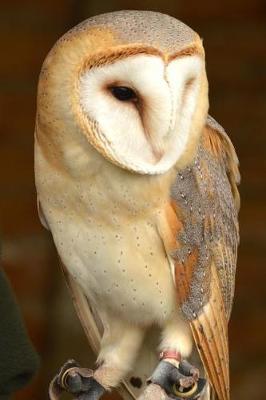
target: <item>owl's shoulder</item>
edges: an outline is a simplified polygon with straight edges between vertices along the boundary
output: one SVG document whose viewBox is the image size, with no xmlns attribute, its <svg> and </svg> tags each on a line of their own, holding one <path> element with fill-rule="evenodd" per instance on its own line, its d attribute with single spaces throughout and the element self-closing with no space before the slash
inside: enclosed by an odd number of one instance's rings
<svg viewBox="0 0 266 400">
<path fill-rule="evenodd" d="M 229 137 L 222 126 L 213 118 L 209 114 L 203 132 L 201 145 L 199 149 L 199 158 L 207 158 L 208 167 L 209 173 L 214 168 L 220 170 L 225 177 L 226 180 L 228 180 L 234 200 L 235 209 L 239 210 L 240 204 L 240 200 L 237 187 L 240 183 L 239 162 L 235 149 Z M 212 183 L 215 184 L 215 176 Z"/>
</svg>

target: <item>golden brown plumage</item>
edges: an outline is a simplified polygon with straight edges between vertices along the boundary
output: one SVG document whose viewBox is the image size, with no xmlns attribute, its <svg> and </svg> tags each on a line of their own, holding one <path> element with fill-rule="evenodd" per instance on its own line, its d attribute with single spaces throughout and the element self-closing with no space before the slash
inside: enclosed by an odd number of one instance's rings
<svg viewBox="0 0 266 400">
<path fill-rule="evenodd" d="M 140 391 L 129 383 L 132 374 L 146 380 L 156 364 L 156 347 L 180 352 L 182 357 L 188 357 L 192 349 L 191 331 L 210 382 L 220 400 L 229 400 L 229 366 L 227 326 L 232 306 L 238 237 L 237 217 L 239 200 L 236 186 L 238 182 L 238 163 L 232 144 L 223 130 L 212 118 L 207 116 L 208 102 L 203 47 L 198 35 L 179 21 L 158 13 L 130 11 L 101 16 L 83 23 L 65 35 L 50 52 L 44 64 L 39 83 L 35 155 L 36 182 L 40 217 L 44 225 L 50 229 L 75 299 L 78 312 L 91 345 L 98 354 L 99 365 L 93 376 L 106 389 L 124 381 L 123 395 L 133 399 Z M 135 101 L 119 102 L 110 89 L 123 85 L 135 91 Z M 158 329 L 163 332 L 160 345 Z"/>
<path fill-rule="evenodd" d="M 222 129 L 210 118 L 202 137 L 202 147 L 214 161 L 215 165 L 211 164 L 204 165 L 204 160 L 199 159 L 195 169 L 195 174 L 204 175 L 198 179 L 207 182 L 205 193 L 201 196 L 208 196 L 206 208 L 200 213 L 204 219 L 201 235 L 204 246 L 209 246 L 210 252 L 204 266 L 205 272 L 210 268 L 208 280 L 208 285 L 204 284 L 204 274 L 200 276 L 198 284 L 203 294 L 196 299 L 203 304 L 193 315 L 193 310 L 189 310 L 192 314 L 191 326 L 194 338 L 207 372 L 219 398 L 224 399 L 229 399 L 229 363 L 227 326 L 232 306 L 238 238 L 237 213 L 239 208 L 239 198 L 236 185 L 239 181 L 237 161 L 233 147 Z M 196 260 L 199 256 L 199 249 L 196 244 L 186 262 L 176 264 L 176 281 L 178 295 L 183 303 L 189 299 L 190 293 L 188 289 L 192 284 L 195 271 Z M 212 168 L 220 168 L 223 181 L 215 180 L 217 175 Z M 193 220 L 195 211 L 192 212 L 190 223 L 198 223 Z M 208 292 L 207 298 L 203 298 L 204 291 Z M 229 177 L 230 187 L 227 181 L 226 177 Z M 213 201 L 218 205 L 214 209 Z M 197 190 L 202 190 L 200 183 Z M 228 204 L 223 204 L 227 200 Z M 189 301 L 193 303 L 193 298 Z M 225 199 L 226 194 L 229 198 Z"/>
</svg>

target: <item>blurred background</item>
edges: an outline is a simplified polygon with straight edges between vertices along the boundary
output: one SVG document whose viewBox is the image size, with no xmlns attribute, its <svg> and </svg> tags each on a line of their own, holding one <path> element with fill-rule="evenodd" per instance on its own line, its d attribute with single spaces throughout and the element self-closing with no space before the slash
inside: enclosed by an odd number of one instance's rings
<svg viewBox="0 0 266 400">
<path fill-rule="evenodd" d="M 0 226 L 3 264 L 14 290 L 30 336 L 43 362 L 37 376 L 28 387 L 14 395 L 13 400 L 46 400 L 48 383 L 59 366 L 71 356 L 86 365 L 91 364 L 91 355 L 85 339 L 75 315 L 59 269 L 56 253 L 50 235 L 42 228 L 37 215 L 33 168 L 33 139 L 37 82 L 40 69 L 45 56 L 54 43 L 66 30 L 86 18 L 99 13 L 121 9 L 150 9 L 170 14 L 186 23 L 199 33 L 203 39 L 207 58 L 207 70 L 210 87 L 210 114 L 222 124 L 232 139 L 240 159 L 242 180 L 241 188 L 242 206 L 240 215 L 241 231 L 241 240 L 236 287 L 236 297 L 230 328 L 232 399 L 265 400 L 266 363 L 266 161 L 266 0 L 201 1 L 185 0 L 90 0 L 0 0 L 0 40 L 1 46 L 0 93 L 0 166 L 1 186 L 0 209 L 1 217 Z"/>
</svg>

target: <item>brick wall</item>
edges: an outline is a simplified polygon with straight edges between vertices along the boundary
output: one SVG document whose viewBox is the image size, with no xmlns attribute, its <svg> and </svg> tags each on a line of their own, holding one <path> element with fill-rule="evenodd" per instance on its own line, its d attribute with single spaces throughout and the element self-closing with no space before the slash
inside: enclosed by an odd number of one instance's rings
<svg viewBox="0 0 266 400">
<path fill-rule="evenodd" d="M 36 89 L 39 72 L 43 61 L 47 53 L 55 41 L 71 24 L 73 13 L 71 1 L 1 1 L 0 24 L 1 63 L 0 70 L 0 119 L 1 141 L 0 156 L 1 194 L 0 201 L 1 219 L 0 224 L 4 265 L 15 291 L 25 319 L 31 337 L 43 360 L 43 367 L 32 385 L 15 396 L 16 399 L 44 399 L 47 388 L 47 373 L 49 369 L 46 365 L 52 352 L 53 336 L 50 319 L 51 310 L 54 306 L 54 294 L 57 286 L 58 276 L 53 270 L 58 271 L 56 256 L 50 237 L 41 226 L 37 215 L 33 168 L 33 138 L 35 114 Z"/>
<path fill-rule="evenodd" d="M 43 359 L 43 365 L 37 378 L 28 388 L 15 395 L 14 400 L 45 400 L 48 379 L 57 366 L 69 356 L 75 356 L 85 362 L 92 356 L 81 351 L 86 345 L 62 282 L 53 245 L 49 236 L 41 226 L 37 218 L 33 171 L 33 138 L 36 88 L 38 75 L 43 59 L 57 38 L 66 30 L 87 16 L 102 12 L 125 8 L 154 9 L 174 15 L 187 23 L 203 36 L 207 57 L 207 69 L 210 86 L 210 112 L 228 131 L 237 149 L 241 163 L 242 182 L 241 243 L 236 290 L 236 300 L 230 328 L 233 399 L 245 399 L 261 400 L 265 399 L 263 383 L 266 375 L 266 338 L 265 255 L 266 236 L 265 231 L 266 201 L 266 141 L 265 137 L 266 119 L 266 50 L 265 46 L 266 28 L 266 2 L 241 0 L 217 2 L 206 0 L 199 2 L 190 0 L 170 1 L 116 1 L 91 2 L 68 0 L 2 0 L 0 18 L 1 63 L 0 68 L 0 124 L 1 134 L 0 163 L 1 188 L 0 207 L 1 217 L 0 224 L 4 265 L 16 293 L 31 337 Z M 71 355 L 67 349 L 71 340 Z"/>
</svg>

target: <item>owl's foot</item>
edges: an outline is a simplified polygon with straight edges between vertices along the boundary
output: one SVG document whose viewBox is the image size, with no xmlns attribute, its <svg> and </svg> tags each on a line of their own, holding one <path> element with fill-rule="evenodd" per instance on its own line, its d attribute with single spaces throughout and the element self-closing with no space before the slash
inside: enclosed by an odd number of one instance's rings
<svg viewBox="0 0 266 400">
<path fill-rule="evenodd" d="M 74 360 L 68 360 L 62 367 L 59 372 L 54 378 L 51 382 L 49 388 L 49 396 L 50 400 L 58 400 L 61 394 L 65 391 L 70 393 L 76 396 L 74 400 L 98 400 L 102 396 L 105 391 L 105 389 L 94 379 L 92 370 L 80 367 Z"/>
<path fill-rule="evenodd" d="M 176 400 L 192 400 L 199 399 L 203 393 L 205 388 L 206 383 L 206 379 L 199 378 L 199 370 L 195 367 L 190 364 L 185 360 L 182 360 L 179 364 L 178 368 L 168 361 L 162 360 L 157 367 L 148 382 L 149 383 L 153 383 L 161 386 L 170 397 Z"/>
</svg>

